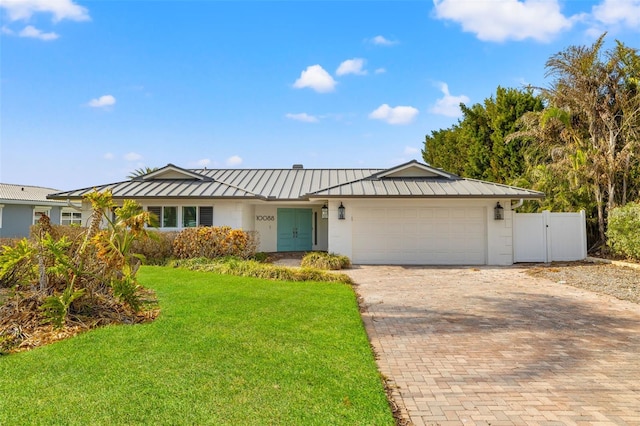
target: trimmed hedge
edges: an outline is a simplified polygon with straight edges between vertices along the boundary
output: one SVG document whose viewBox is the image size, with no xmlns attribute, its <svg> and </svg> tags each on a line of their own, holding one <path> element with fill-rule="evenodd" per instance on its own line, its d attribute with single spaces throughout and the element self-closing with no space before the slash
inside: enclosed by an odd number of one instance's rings
<svg viewBox="0 0 640 426">
<path fill-rule="evenodd" d="M 228 226 L 223 226 L 219 227 L 202 227 L 185 229 L 179 232 L 173 243 L 173 255 L 179 259 L 191 259 L 201 257 L 213 259 L 214 258 L 229 256 L 234 256 L 247 259 L 255 255 L 258 245 L 258 241 L 255 233 L 246 232 L 239 229 L 233 229 Z"/>
</svg>

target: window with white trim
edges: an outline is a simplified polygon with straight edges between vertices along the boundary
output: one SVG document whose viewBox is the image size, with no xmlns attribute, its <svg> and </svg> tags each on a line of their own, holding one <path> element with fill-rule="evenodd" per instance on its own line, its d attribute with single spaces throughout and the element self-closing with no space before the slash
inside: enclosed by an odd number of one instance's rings
<svg viewBox="0 0 640 426">
<path fill-rule="evenodd" d="M 43 215 L 50 217 L 50 215 L 51 207 L 41 206 L 35 206 L 34 209 L 32 225 L 35 225 Z"/>
<path fill-rule="evenodd" d="M 78 211 L 68 208 L 64 208 L 61 213 L 61 225 L 82 225 L 82 213 Z"/>
<path fill-rule="evenodd" d="M 179 223 L 181 228 L 186 228 L 200 226 L 213 226 L 213 206 L 182 206 L 179 208 L 176 206 L 149 206 L 146 210 L 158 217 L 158 227 L 163 228 L 177 228 Z"/>
<path fill-rule="evenodd" d="M 0 228 L 2 228 L 2 214 L 4 205 L 2 204 L 0 204 Z"/>
</svg>

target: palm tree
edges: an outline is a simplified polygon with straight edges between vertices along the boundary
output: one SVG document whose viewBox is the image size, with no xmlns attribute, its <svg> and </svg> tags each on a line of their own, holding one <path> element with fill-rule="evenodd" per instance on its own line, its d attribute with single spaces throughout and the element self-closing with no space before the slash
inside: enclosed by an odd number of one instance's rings
<svg viewBox="0 0 640 426">
<path fill-rule="evenodd" d="M 141 167 L 137 169 L 136 169 L 130 173 L 127 177 L 127 178 L 131 179 L 145 175 L 155 171 L 158 170 L 158 167 Z"/>
<path fill-rule="evenodd" d="M 548 88 L 539 88 L 548 105 L 544 111 L 530 114 L 523 122 L 531 135 L 535 135 L 538 142 L 554 152 L 551 159 L 559 175 L 573 180 L 573 187 L 577 184 L 590 189 L 597 208 L 599 239 L 603 244 L 606 240 L 606 221 L 607 211 L 628 200 L 630 172 L 637 167 L 637 154 L 640 150 L 639 130 L 640 124 L 640 94 L 637 77 L 640 73 L 640 57 L 637 50 L 618 42 L 615 48 L 602 52 L 606 32 L 590 46 L 572 46 L 552 56 L 546 63 L 546 76 L 554 79 Z"/>
</svg>

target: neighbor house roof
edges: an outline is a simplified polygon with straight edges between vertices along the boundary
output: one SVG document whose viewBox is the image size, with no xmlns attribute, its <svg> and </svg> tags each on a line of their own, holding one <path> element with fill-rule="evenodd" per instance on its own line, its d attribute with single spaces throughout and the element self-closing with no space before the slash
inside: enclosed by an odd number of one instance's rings
<svg viewBox="0 0 640 426">
<path fill-rule="evenodd" d="M 122 182 L 52 194 L 49 198 L 62 199 L 77 199 L 95 190 L 99 191 L 110 190 L 115 198 L 248 198 L 268 200 L 305 200 L 310 198 L 351 197 L 440 197 L 448 198 L 473 197 L 544 198 L 544 193 L 482 181 L 462 178 L 444 171 L 416 161 L 412 161 L 389 169 L 306 169 L 299 167 L 288 169 L 200 169 L 186 170 L 171 164 L 154 172 Z"/>
<path fill-rule="evenodd" d="M 59 190 L 55 189 L 36 186 L 0 183 L 0 204 L 30 204 L 56 206 L 66 205 L 66 203 L 58 201 L 53 201 L 47 198 L 48 195 Z"/>
</svg>

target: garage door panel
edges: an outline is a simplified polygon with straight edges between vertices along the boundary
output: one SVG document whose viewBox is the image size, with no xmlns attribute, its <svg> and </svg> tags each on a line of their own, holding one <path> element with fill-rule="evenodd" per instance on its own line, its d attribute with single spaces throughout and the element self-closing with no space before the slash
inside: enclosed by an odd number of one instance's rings
<svg viewBox="0 0 640 426">
<path fill-rule="evenodd" d="M 365 264 L 385 263 L 390 264 L 486 264 L 486 254 L 485 208 L 435 208 L 395 207 L 386 209 L 354 209 L 353 238 L 353 262 Z"/>
</svg>

